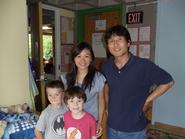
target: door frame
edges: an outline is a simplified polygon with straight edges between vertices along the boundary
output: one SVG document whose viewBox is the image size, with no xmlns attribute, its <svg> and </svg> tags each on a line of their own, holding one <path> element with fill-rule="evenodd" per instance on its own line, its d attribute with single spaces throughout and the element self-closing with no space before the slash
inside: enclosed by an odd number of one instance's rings
<svg viewBox="0 0 185 139">
<path fill-rule="evenodd" d="M 36 96 L 34 100 L 35 100 L 35 103 L 36 111 L 42 112 L 41 111 L 46 107 L 47 103 L 46 99 L 47 100 L 45 92 L 45 77 L 43 59 L 43 40 L 42 24 L 43 26 L 42 19 L 43 14 L 42 11 L 43 9 L 47 9 L 53 11 L 54 11 L 55 21 L 55 46 L 55 66 L 56 64 L 55 71 L 55 75 L 57 78 L 60 74 L 60 69 L 58 68 L 61 60 L 60 51 L 60 31 L 56 31 L 61 29 L 60 28 L 59 23 L 60 25 L 60 10 L 61 9 L 50 6 L 44 4 L 40 1 L 37 2 L 29 3 L 28 6 L 31 15 L 30 23 L 31 27 L 32 39 L 31 37 L 32 51 L 31 53 L 32 57 L 32 63 L 34 68 L 36 72 L 36 75 L 35 80 L 39 91 L 39 95 Z"/>
<path fill-rule="evenodd" d="M 39 94 L 35 96 L 34 100 L 36 111 L 42 111 L 45 107 L 45 91 L 44 87 L 45 85 L 44 80 L 40 80 L 44 78 L 43 62 L 42 58 L 43 60 L 42 43 L 43 45 L 42 38 L 42 3 L 39 1 L 35 2 L 32 2 L 28 3 L 28 8 L 30 16 L 30 24 L 31 40 L 31 58 L 32 56 L 31 62 L 35 71 L 35 79 Z"/>
<path fill-rule="evenodd" d="M 61 68 L 60 70 L 61 64 L 61 46 L 60 41 L 61 43 L 60 30 L 61 30 L 60 27 L 60 8 L 54 7 L 49 5 L 43 4 L 42 7 L 42 9 L 50 10 L 54 12 L 54 27 L 55 25 L 54 32 L 54 37 L 55 35 L 54 39 L 55 43 L 54 45 L 55 45 L 54 49 L 55 47 L 54 53 L 55 69 L 55 78 L 58 79 L 61 74 Z"/>
</svg>

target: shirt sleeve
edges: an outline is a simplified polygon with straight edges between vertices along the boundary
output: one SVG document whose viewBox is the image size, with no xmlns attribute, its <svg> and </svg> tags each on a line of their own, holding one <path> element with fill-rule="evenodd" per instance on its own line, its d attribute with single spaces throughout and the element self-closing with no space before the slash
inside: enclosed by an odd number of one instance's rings
<svg viewBox="0 0 185 139">
<path fill-rule="evenodd" d="M 106 80 L 104 76 L 104 75 L 99 72 L 98 71 L 96 76 L 97 80 L 98 84 L 97 82 L 98 86 L 98 92 L 101 92 L 105 84 Z"/>
<path fill-rule="evenodd" d="M 157 85 L 161 84 L 165 84 L 168 83 L 173 80 L 172 76 L 166 71 L 158 66 L 151 62 L 150 64 L 149 62 L 149 65 L 148 72 L 149 70 L 148 75 L 149 76 L 151 77 L 149 78 L 151 82 Z"/>
<path fill-rule="evenodd" d="M 60 75 L 60 78 L 64 85 L 64 88 L 67 89 L 67 82 L 66 75 L 68 74 L 64 73 Z"/>
<path fill-rule="evenodd" d="M 40 116 L 38 121 L 37 122 L 37 123 L 35 128 L 40 131 L 43 132 L 45 131 L 46 127 L 47 119 L 46 121 L 47 117 L 46 119 L 47 115 L 45 111 L 43 111 Z"/>
</svg>

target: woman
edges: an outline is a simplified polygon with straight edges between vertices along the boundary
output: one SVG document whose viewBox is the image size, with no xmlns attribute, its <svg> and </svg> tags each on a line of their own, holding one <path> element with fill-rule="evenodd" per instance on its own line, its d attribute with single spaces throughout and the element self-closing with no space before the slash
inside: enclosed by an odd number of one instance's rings
<svg viewBox="0 0 185 139">
<path fill-rule="evenodd" d="M 80 42 L 77 46 L 73 48 L 71 53 L 72 65 L 71 72 L 69 72 L 66 76 L 62 75 L 61 74 L 61 78 L 68 88 L 69 88 L 76 85 L 79 86 L 84 89 L 87 96 L 87 100 L 85 104 L 85 111 L 89 112 L 90 113 L 96 118 L 97 122 L 97 136 L 100 136 L 102 133 L 102 123 L 104 108 L 105 107 L 104 100 L 104 95 L 103 91 L 105 82 L 105 78 L 104 77 L 101 73 L 96 70 L 95 65 L 95 57 L 92 48 L 89 44 L 85 42 Z"/>
</svg>

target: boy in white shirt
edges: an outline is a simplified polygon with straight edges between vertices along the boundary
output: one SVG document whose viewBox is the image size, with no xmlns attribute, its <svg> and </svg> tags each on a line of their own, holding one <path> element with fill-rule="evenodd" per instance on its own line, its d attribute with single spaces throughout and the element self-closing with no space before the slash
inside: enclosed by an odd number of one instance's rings
<svg viewBox="0 0 185 139">
<path fill-rule="evenodd" d="M 65 132 L 64 127 L 63 114 L 68 110 L 63 102 L 64 92 L 64 86 L 62 82 L 58 80 L 53 80 L 55 81 L 52 81 L 47 84 L 46 85 L 46 89 L 47 97 L 49 101 L 51 104 L 48 105 L 46 109 L 43 110 L 40 116 L 36 126 L 35 129 L 35 133 L 36 139 L 65 139 Z"/>
</svg>

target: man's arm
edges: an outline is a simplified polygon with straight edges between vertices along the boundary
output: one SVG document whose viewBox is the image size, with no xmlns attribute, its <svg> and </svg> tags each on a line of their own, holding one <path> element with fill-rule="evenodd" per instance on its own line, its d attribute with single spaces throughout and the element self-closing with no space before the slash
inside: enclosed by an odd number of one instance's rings
<svg viewBox="0 0 185 139">
<path fill-rule="evenodd" d="M 148 97 L 145 102 L 143 109 L 143 110 L 145 113 L 148 109 L 149 104 L 156 99 L 162 95 L 174 85 L 174 81 L 171 81 L 171 82 L 164 84 L 162 84 L 156 87 Z"/>
</svg>

